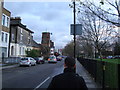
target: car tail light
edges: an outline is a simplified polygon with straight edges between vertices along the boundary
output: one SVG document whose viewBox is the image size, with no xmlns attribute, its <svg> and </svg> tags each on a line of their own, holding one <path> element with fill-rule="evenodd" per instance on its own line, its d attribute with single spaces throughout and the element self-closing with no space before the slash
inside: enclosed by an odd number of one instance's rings
<svg viewBox="0 0 120 90">
<path fill-rule="evenodd" d="M 47 60 L 50 61 L 50 59 Z"/>
<path fill-rule="evenodd" d="M 53 60 L 56 61 L 56 59 Z"/>
</svg>

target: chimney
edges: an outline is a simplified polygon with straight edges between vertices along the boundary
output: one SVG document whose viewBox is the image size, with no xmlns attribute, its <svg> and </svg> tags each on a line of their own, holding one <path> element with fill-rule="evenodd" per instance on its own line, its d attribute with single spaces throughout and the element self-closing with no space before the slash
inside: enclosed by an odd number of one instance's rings
<svg viewBox="0 0 120 90">
<path fill-rule="evenodd" d="M 3 9 L 4 6 L 4 0 L 1 0 L 1 5 Z"/>
<path fill-rule="evenodd" d="M 19 17 L 11 17 L 11 21 L 14 22 L 21 23 L 21 18 Z"/>
</svg>

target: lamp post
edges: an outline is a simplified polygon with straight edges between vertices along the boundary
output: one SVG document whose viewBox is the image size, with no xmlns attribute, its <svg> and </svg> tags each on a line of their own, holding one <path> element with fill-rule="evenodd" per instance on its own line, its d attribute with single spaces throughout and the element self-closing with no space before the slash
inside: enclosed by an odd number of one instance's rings
<svg viewBox="0 0 120 90">
<path fill-rule="evenodd" d="M 75 28 L 76 20 L 76 13 L 75 4 L 75 0 L 73 2 L 73 10 L 74 22 L 74 60 L 76 56 L 76 26 Z"/>
</svg>

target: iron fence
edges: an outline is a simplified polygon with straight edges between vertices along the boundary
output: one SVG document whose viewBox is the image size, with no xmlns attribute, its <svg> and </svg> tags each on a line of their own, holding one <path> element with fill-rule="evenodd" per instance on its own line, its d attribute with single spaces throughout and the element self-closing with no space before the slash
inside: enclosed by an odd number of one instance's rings
<svg viewBox="0 0 120 90">
<path fill-rule="evenodd" d="M 105 68 L 106 66 L 104 73 L 103 72 L 103 66 L 102 68 L 103 61 L 100 61 L 91 59 L 77 58 L 77 59 L 84 67 L 91 75 L 99 85 L 103 86 L 103 83 L 106 89 L 107 88 L 111 88 L 117 90 L 119 90 L 120 88 L 120 64 L 114 63 L 104 62 L 105 64 Z M 104 75 L 104 79 L 103 78 Z M 104 83 L 103 82 L 104 80 Z"/>
<path fill-rule="evenodd" d="M 19 57 L 4 57 L 6 58 L 2 58 L 2 63 L 8 64 L 7 63 L 9 64 L 10 63 L 19 63 L 21 58 Z"/>
</svg>

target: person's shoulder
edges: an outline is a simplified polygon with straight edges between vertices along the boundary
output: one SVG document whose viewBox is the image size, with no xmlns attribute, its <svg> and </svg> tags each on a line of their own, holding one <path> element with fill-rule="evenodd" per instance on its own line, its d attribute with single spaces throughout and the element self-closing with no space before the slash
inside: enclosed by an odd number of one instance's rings
<svg viewBox="0 0 120 90">
<path fill-rule="evenodd" d="M 62 73 L 60 74 L 59 74 L 53 77 L 54 79 L 62 77 L 64 74 Z"/>
<path fill-rule="evenodd" d="M 75 76 L 80 79 L 83 80 L 84 80 L 83 77 L 76 73 Z"/>
</svg>

